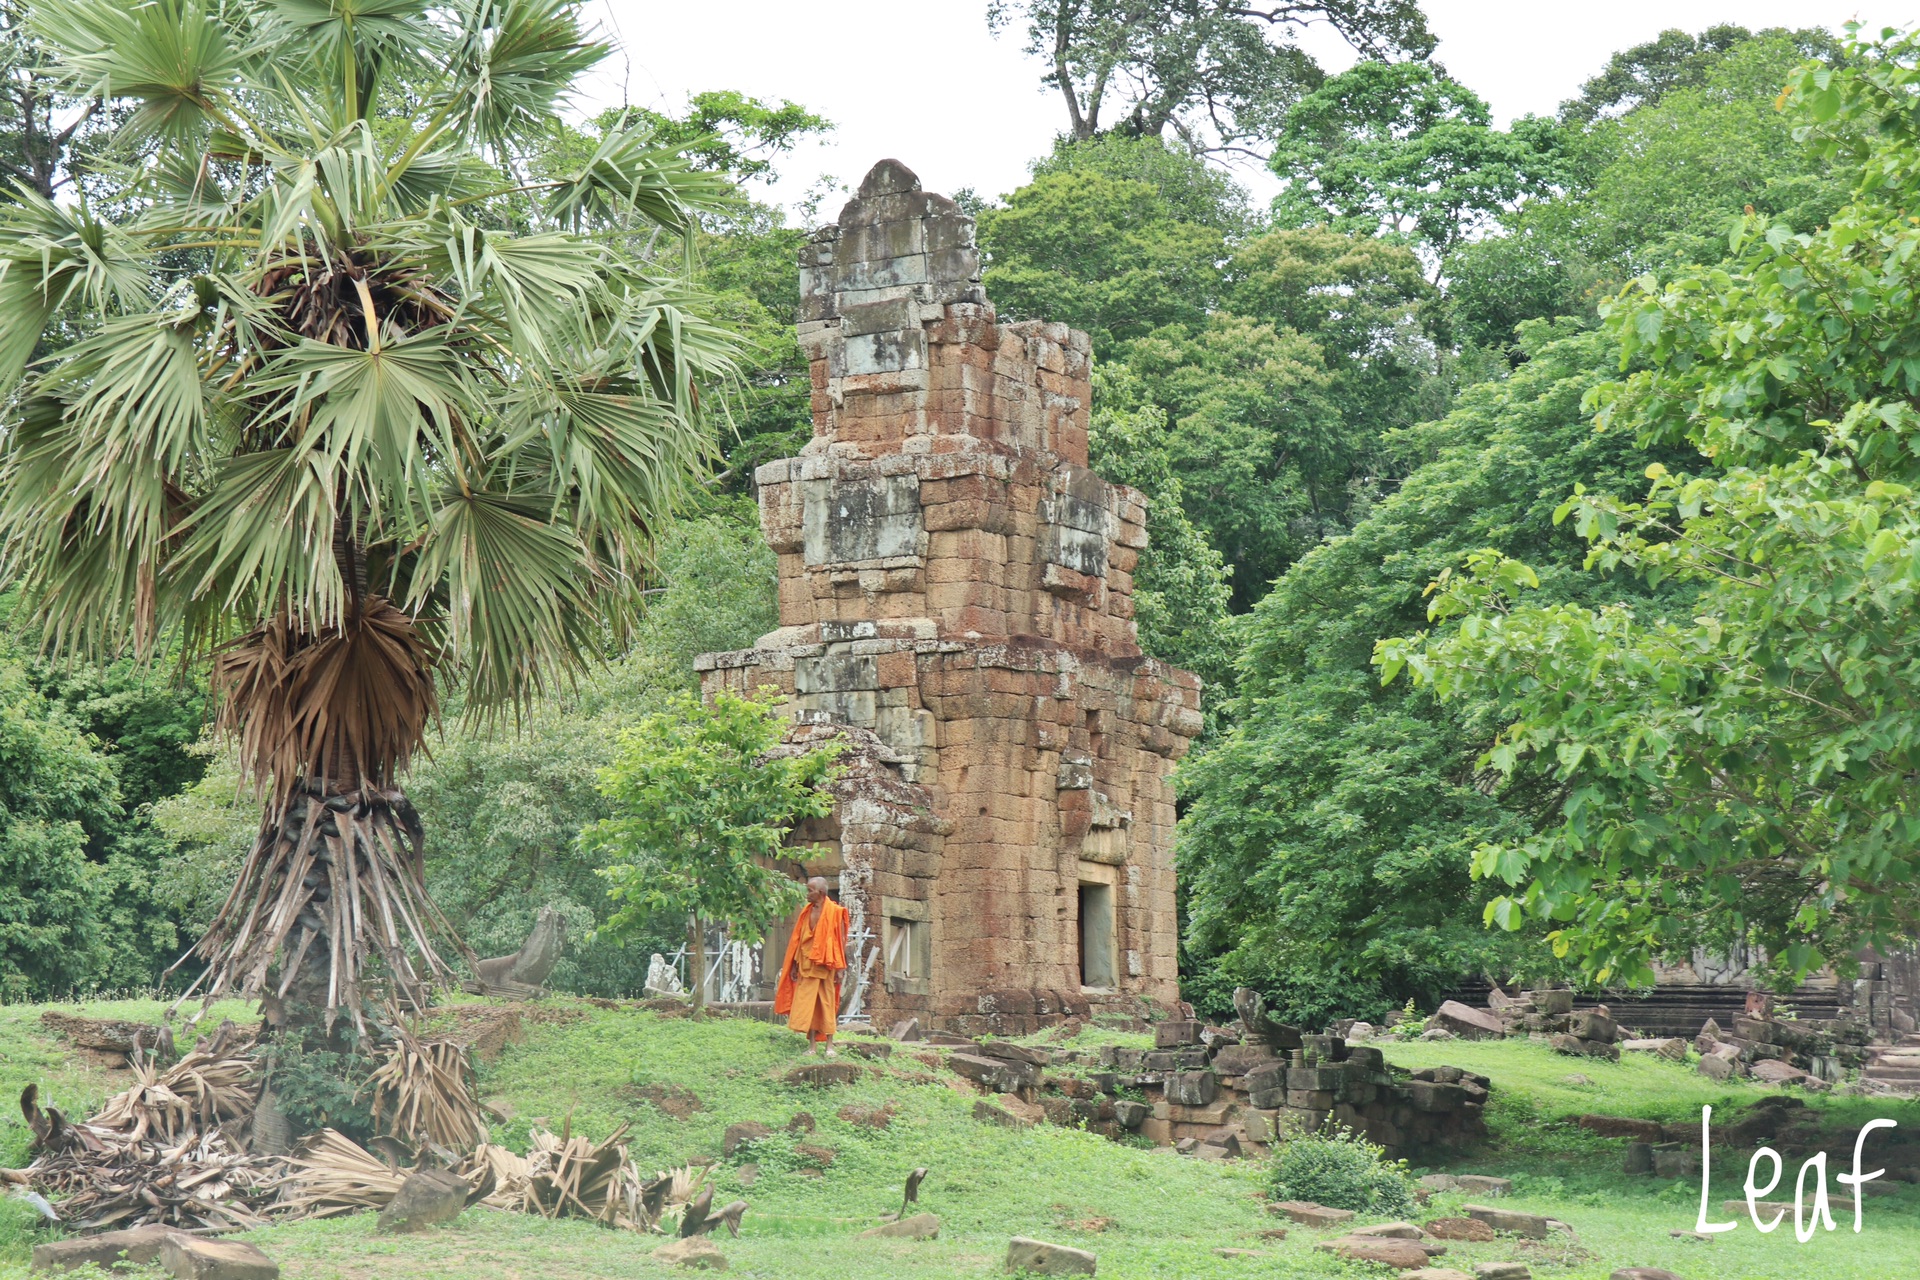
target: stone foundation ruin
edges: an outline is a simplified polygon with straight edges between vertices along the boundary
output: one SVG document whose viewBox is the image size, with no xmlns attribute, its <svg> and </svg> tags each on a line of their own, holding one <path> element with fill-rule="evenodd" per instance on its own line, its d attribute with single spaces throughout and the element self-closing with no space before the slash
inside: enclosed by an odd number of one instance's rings
<svg viewBox="0 0 1920 1280">
<path fill-rule="evenodd" d="M 875 166 L 833 226 L 817 231 L 801 255 L 801 342 L 811 358 L 813 438 L 799 456 L 757 470 L 762 527 L 778 558 L 780 627 L 749 650 L 700 657 L 704 691 L 778 688 L 805 732 L 855 732 L 835 814 L 796 831 L 795 850 L 807 873 L 834 877 L 853 918 L 848 997 L 879 1025 L 906 1017 L 958 1034 L 1018 1034 L 1101 1007 L 1139 1012 L 1177 1002 L 1171 769 L 1201 728 L 1199 679 L 1143 654 L 1135 638 L 1131 576 L 1147 540 L 1145 497 L 1088 469 L 1090 347 L 1086 335 L 1054 323 L 1001 323 L 983 291 L 970 218 L 891 159 Z"/>
</svg>

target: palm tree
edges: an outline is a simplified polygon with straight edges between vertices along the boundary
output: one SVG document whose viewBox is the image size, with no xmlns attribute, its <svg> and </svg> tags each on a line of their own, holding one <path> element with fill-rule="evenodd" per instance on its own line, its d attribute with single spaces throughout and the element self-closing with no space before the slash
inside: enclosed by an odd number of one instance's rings
<svg viewBox="0 0 1920 1280">
<path fill-rule="evenodd" d="M 57 205 L 24 188 L 0 212 L 0 394 L 8 395 L 0 483 L 0 565 L 55 654 L 151 653 L 168 637 L 210 664 L 220 726 L 233 735 L 263 800 L 263 825 L 231 895 L 201 943 L 203 996 L 271 997 L 358 1024 L 375 980 L 415 1006 L 452 973 L 444 948 L 472 957 L 423 891 L 420 825 L 395 780 L 422 744 L 446 682 L 463 684 L 470 712 L 519 708 L 619 640 L 636 600 L 651 533 L 708 458 L 703 386 L 729 374 L 730 340 L 696 315 L 697 299 L 648 265 L 722 191 L 636 127 L 608 130 L 562 174 L 539 159 L 569 87 L 608 51 L 585 35 L 575 0 L 38 0 L 31 19 L 70 90 L 117 111 L 112 201 Z"/>
</svg>

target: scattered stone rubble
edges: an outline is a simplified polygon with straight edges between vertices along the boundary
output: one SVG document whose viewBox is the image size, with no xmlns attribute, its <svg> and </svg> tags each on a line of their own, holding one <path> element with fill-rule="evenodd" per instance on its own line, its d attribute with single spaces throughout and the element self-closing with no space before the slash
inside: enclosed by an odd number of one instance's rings
<svg viewBox="0 0 1920 1280">
<path fill-rule="evenodd" d="M 1745 1076 L 1767 1083 L 1823 1089 L 1841 1081 L 1848 1071 L 1864 1068 L 1862 1089 L 1877 1092 L 1920 1091 L 1920 1035 L 1910 1045 L 1870 1048 L 1867 1024 L 1854 1019 L 1802 1020 L 1775 1015 L 1766 997 L 1750 998 L 1748 1015 L 1733 1017 L 1730 1031 L 1710 1017 L 1692 1044 L 1678 1037 L 1634 1036 L 1618 1024 L 1607 1004 L 1576 1009 L 1573 991 L 1548 989 L 1511 996 L 1494 986 L 1484 1010 L 1450 999 L 1427 1019 L 1428 1036 L 1438 1032 L 1449 1038 L 1490 1039 L 1525 1035 L 1568 1055 L 1619 1061 L 1624 1052 L 1652 1053 L 1682 1064 L 1689 1059 L 1689 1048 L 1700 1055 L 1698 1070 L 1716 1081 Z"/>
<path fill-rule="evenodd" d="M 1242 1020 L 1232 1029 L 1208 1026 L 1190 1018 L 1163 1021 L 1155 1027 L 1156 1047 L 1150 1050 L 1103 1046 L 1096 1051 L 1049 1051 L 998 1040 L 949 1051 L 944 1064 L 998 1096 L 975 1103 L 976 1119 L 1010 1128 L 1041 1121 L 1080 1127 L 1115 1137 L 1130 1131 L 1202 1159 L 1262 1156 L 1280 1135 L 1343 1125 L 1397 1156 L 1471 1148 L 1484 1140 L 1488 1078 L 1444 1065 L 1412 1072 L 1387 1066 L 1379 1049 L 1327 1035 L 1307 1035 L 1267 1017 L 1252 992 L 1242 992 Z"/>
<path fill-rule="evenodd" d="M 1735 1017 L 1728 1032 L 1709 1018 L 1692 1046 L 1702 1055 L 1699 1071 L 1716 1079 L 1749 1075 L 1766 1083 L 1791 1084 L 1822 1090 L 1843 1079 L 1847 1071 L 1865 1066 L 1871 1056 L 1866 1026 L 1848 1021 L 1802 1023 L 1796 1020 L 1777 1017 L 1769 1013 Z"/>
</svg>

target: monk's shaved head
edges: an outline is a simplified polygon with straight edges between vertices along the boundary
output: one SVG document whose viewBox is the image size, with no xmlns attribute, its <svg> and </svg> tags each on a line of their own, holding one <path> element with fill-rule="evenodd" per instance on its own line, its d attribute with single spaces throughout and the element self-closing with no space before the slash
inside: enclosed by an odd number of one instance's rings
<svg viewBox="0 0 1920 1280">
<path fill-rule="evenodd" d="M 828 891 L 829 883 L 825 877 L 821 876 L 814 876 L 809 879 L 807 883 L 809 889 L 816 889 L 823 893 Z"/>
</svg>

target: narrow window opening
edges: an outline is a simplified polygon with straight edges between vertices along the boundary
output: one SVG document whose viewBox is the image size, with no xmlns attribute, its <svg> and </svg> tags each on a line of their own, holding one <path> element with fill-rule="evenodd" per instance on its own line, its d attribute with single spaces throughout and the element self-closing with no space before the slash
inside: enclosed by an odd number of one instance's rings
<svg viewBox="0 0 1920 1280">
<path fill-rule="evenodd" d="M 889 918 L 886 957 L 886 971 L 889 978 L 909 980 L 925 977 L 923 933 L 927 926 L 925 922 L 901 918 Z"/>
</svg>

